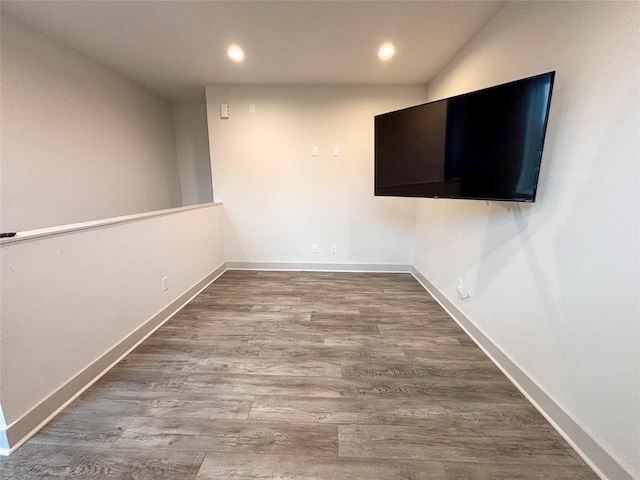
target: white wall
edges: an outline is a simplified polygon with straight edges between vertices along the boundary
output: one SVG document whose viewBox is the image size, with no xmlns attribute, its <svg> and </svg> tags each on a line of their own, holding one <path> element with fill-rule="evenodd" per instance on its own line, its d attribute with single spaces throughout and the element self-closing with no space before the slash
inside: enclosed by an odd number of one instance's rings
<svg viewBox="0 0 640 480">
<path fill-rule="evenodd" d="M 172 111 L 171 104 L 83 56 L 38 33 L 3 16 L 1 28 L 2 111 L 1 154 L 1 231 L 21 231 L 181 206 L 180 189 Z"/>
<path fill-rule="evenodd" d="M 377 114 L 423 102 L 426 88 L 417 86 L 398 87 L 344 86 L 212 86 L 206 88 L 214 192 L 216 200 L 224 202 L 226 215 L 225 231 L 228 262 L 259 262 L 410 265 L 412 258 L 412 242 L 416 200 L 373 197 L 373 116 Z M 226 120 L 220 118 L 220 103 L 230 104 L 230 118 Z M 319 146 L 319 156 L 312 156 L 312 146 Z M 333 146 L 339 146 L 340 156 L 332 156 Z M 256 114 L 249 114 L 249 104 L 255 104 Z M 312 254 L 312 244 L 319 245 L 319 253 Z M 330 254 L 331 245 L 337 245 L 337 254 Z"/>
<path fill-rule="evenodd" d="M 173 109 L 181 190 L 182 196 L 182 206 L 213 202 L 213 197 L 208 135 L 206 106 L 204 101 L 178 102 L 173 103 Z"/>
<path fill-rule="evenodd" d="M 429 85 L 429 100 L 437 99 L 553 70 L 557 71 L 536 204 L 524 205 L 445 200 L 419 200 L 417 226 L 415 267 L 466 314 L 497 345 L 635 478 L 640 478 L 640 366 L 639 251 L 640 187 L 639 57 L 640 5 L 636 2 L 515 2 L 507 4 L 477 37 Z M 459 277 L 471 291 L 471 298 L 461 304 L 454 288 Z"/>
<path fill-rule="evenodd" d="M 26 414 L 80 372 L 113 348 L 212 272 L 224 265 L 221 205 L 210 205 L 123 223 L 0 245 L 1 281 L 0 287 L 2 348 L 0 362 L 0 401 L 8 425 L 21 421 Z M 170 287 L 165 293 L 162 288 L 162 279 L 167 276 Z"/>
</svg>

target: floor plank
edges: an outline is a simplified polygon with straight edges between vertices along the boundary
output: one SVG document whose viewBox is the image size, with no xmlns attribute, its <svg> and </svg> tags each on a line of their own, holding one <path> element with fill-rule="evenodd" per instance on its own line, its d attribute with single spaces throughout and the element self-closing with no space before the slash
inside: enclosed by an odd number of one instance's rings
<svg viewBox="0 0 640 480">
<path fill-rule="evenodd" d="M 90 463 L 90 456 L 93 451 L 92 448 L 76 446 L 41 445 L 31 441 L 22 446 L 9 457 L 0 457 L 0 480 L 29 480 L 59 478 L 81 478 L 77 473 L 84 470 L 82 466 Z"/>
<path fill-rule="evenodd" d="M 59 445 L 96 446 L 109 446 L 118 439 L 124 430 L 133 420 L 133 416 L 100 416 L 92 415 L 88 416 L 75 413 L 63 413 L 37 433 L 30 441 L 30 445 L 38 444 Z"/>
<path fill-rule="evenodd" d="M 443 463 L 448 476 L 448 480 L 564 480 L 592 480 L 597 479 L 593 471 L 584 465 L 568 466 L 544 465 L 535 465 L 535 468 L 524 468 L 520 465 L 505 465 L 493 463 L 487 464 Z"/>
<path fill-rule="evenodd" d="M 449 426 L 453 422 L 442 406 L 429 404 L 411 399 L 352 399 L 284 397 L 276 396 L 258 396 L 255 400 L 250 415 L 251 420 L 280 421 L 303 423 L 353 424 L 373 424 L 418 425 L 424 423 L 432 426 L 436 424 Z"/>
<path fill-rule="evenodd" d="M 74 406 L 73 413 L 98 418 L 108 412 L 109 416 L 164 417 L 179 417 L 225 419 L 247 419 L 254 399 L 254 395 L 233 395 L 217 394 L 219 395 L 178 392 L 168 392 L 123 390 L 106 392 L 94 398 L 84 398 Z"/>
<path fill-rule="evenodd" d="M 205 456 L 203 452 L 158 451 L 138 450 L 96 449 L 86 458 L 85 462 L 81 461 L 76 468 L 76 478 L 97 478 L 113 480 L 156 480 L 160 479 L 177 480 L 195 480 Z"/>
<path fill-rule="evenodd" d="M 339 362 L 333 361 L 310 360 L 300 361 L 294 358 L 264 359 L 247 358 L 247 359 L 229 358 L 192 359 L 183 367 L 182 372 L 193 373 L 218 373 L 241 374 L 278 375 L 303 376 L 318 376 L 341 377 L 341 366 Z"/>
<path fill-rule="evenodd" d="M 221 479 L 232 480 L 267 479 L 290 480 L 365 480 L 371 479 L 384 480 L 449 480 L 442 464 L 437 462 L 415 462 L 382 460 L 378 459 L 336 458 L 284 455 L 248 455 L 211 453 L 207 455 L 197 476 L 198 480 L 216 480 Z"/>
<path fill-rule="evenodd" d="M 485 428 L 470 429 L 438 424 L 429 426 L 423 423 L 417 426 L 379 425 L 338 425 L 340 456 L 362 458 L 384 458 L 439 461 L 452 461 L 507 464 L 514 463 L 522 466 L 539 464 L 546 465 L 576 465 L 576 461 L 560 439 L 553 435 L 552 437 L 529 431 L 523 432 L 489 431 Z"/>
<path fill-rule="evenodd" d="M 354 398 L 358 396 L 358 389 L 355 380 L 337 377 L 273 375 L 246 375 L 199 373 L 189 375 L 180 390 L 187 392 L 218 394 L 272 395 L 306 397 L 322 397 L 335 398 L 350 397 Z"/>
<path fill-rule="evenodd" d="M 133 421 L 114 444 L 116 448 L 183 450 L 217 452 L 275 453 L 288 454 L 336 456 L 337 452 L 337 436 L 336 425 L 311 425 L 277 422 L 236 421 L 175 418 L 153 418 L 139 417 Z"/>
</svg>

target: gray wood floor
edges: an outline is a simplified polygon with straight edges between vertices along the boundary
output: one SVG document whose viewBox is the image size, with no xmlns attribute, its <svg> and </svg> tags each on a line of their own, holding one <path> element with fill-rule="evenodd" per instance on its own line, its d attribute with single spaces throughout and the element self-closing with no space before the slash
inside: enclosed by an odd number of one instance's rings
<svg viewBox="0 0 640 480">
<path fill-rule="evenodd" d="M 320 479 L 541 480 L 598 479 L 582 460 L 409 274 L 228 271 L 210 286 L 14 454 L 0 460 L 0 479 L 92 478 L 127 479 Z"/>
</svg>

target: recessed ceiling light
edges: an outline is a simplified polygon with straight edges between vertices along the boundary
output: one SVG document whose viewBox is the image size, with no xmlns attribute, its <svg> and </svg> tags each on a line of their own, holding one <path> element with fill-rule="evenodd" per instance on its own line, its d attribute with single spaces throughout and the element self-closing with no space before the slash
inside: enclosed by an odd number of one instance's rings
<svg viewBox="0 0 640 480">
<path fill-rule="evenodd" d="M 381 46 L 378 51 L 378 57 L 382 60 L 387 60 L 391 58 L 395 53 L 395 48 L 392 44 L 388 43 L 386 43 Z"/>
<path fill-rule="evenodd" d="M 233 45 L 228 48 L 227 53 L 228 57 L 232 59 L 235 62 L 240 62 L 244 60 L 244 53 L 242 49 L 238 46 L 237 45 Z"/>
</svg>

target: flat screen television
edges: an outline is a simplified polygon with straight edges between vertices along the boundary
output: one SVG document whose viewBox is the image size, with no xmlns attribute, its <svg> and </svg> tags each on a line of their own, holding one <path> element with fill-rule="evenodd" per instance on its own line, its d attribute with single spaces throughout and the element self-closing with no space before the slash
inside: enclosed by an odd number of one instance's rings
<svg viewBox="0 0 640 480">
<path fill-rule="evenodd" d="M 472 199 L 525 202 L 535 202 L 538 179 L 555 72 L 539 75 L 453 97 L 375 116 L 375 195 L 383 196 Z"/>
</svg>

